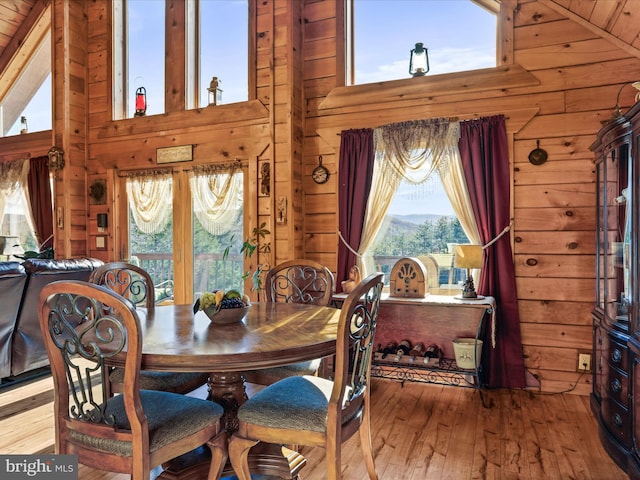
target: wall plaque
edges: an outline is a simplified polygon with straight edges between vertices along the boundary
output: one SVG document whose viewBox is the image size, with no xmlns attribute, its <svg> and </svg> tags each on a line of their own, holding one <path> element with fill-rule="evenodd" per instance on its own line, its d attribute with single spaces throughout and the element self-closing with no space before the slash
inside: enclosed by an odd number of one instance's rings
<svg viewBox="0 0 640 480">
<path fill-rule="evenodd" d="M 157 164 L 171 163 L 176 162 L 193 161 L 192 145 L 185 145 L 183 146 L 169 147 L 157 149 Z"/>
</svg>

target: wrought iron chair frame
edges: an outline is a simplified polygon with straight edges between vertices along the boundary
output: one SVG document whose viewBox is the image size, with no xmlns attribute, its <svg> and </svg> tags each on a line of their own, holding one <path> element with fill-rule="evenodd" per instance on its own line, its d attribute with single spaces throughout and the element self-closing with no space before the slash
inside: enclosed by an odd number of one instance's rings
<svg viewBox="0 0 640 480">
<path fill-rule="evenodd" d="M 317 377 L 287 378 L 267 387 L 246 402 L 238 411 L 238 430 L 232 436 L 229 447 L 229 456 L 239 480 L 250 480 L 248 458 L 249 449 L 260 442 L 325 447 L 327 479 L 340 479 L 341 467 L 341 444 L 358 431 L 368 474 L 371 479 L 377 479 L 375 468 L 371 438 L 369 384 L 373 345 L 384 275 L 379 272 L 368 277 L 355 287 L 346 299 L 342 308 L 337 339 L 335 381 L 331 381 Z M 327 410 L 323 428 L 296 428 L 290 425 L 306 424 L 304 405 L 299 404 L 295 394 L 283 395 L 293 384 L 299 386 L 306 381 L 312 392 L 317 384 L 331 390 L 327 398 Z M 287 414 L 289 407 L 298 414 L 297 420 Z"/>
<path fill-rule="evenodd" d="M 44 287 L 40 296 L 39 322 L 49 357 L 54 382 L 55 450 L 56 454 L 76 454 L 80 463 L 102 470 L 131 474 L 134 480 L 149 480 L 150 469 L 207 443 L 212 452 L 209 479 L 219 478 L 226 462 L 226 435 L 221 423 L 223 408 L 211 401 L 165 392 L 139 390 L 142 344 L 140 321 L 132 303 L 105 287 L 81 281 L 56 281 Z M 124 357 L 125 392 L 115 397 L 109 395 L 106 379 L 108 359 L 115 356 Z"/>
<path fill-rule="evenodd" d="M 316 261 L 303 259 L 294 259 L 279 264 L 268 271 L 265 280 L 265 288 L 266 300 L 270 302 L 302 303 L 326 306 L 330 304 L 335 288 L 335 280 L 333 274 L 327 267 Z M 322 363 L 318 361 L 313 361 L 268 369 L 248 371 L 244 372 L 245 380 L 251 383 L 262 385 L 268 385 L 276 381 L 289 376 L 307 374 L 317 374 L 319 368 L 322 369 Z"/>
<path fill-rule="evenodd" d="M 148 316 L 152 316 L 155 310 L 155 286 L 149 273 L 139 266 L 125 262 L 109 262 L 94 270 L 89 278 L 89 282 L 102 285 L 129 300 L 136 298 L 136 305 L 146 307 Z M 147 389 L 169 391 L 180 393 L 188 393 L 198 388 L 208 382 L 207 374 L 158 372 L 147 372 L 143 371 L 141 375 L 143 383 L 143 387 Z M 109 385 L 110 393 L 122 393 L 124 388 L 123 381 L 123 371 L 113 368 L 109 376 L 110 380 Z"/>
</svg>

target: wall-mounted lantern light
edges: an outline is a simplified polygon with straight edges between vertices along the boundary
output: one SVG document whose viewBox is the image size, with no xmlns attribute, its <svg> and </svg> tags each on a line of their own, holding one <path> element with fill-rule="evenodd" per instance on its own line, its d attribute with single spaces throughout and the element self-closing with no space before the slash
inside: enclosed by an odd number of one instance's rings
<svg viewBox="0 0 640 480">
<path fill-rule="evenodd" d="M 220 82 L 217 77 L 213 76 L 211 81 L 208 90 L 207 88 L 208 94 L 208 102 L 209 106 L 213 105 L 217 105 L 221 103 L 222 92 L 223 92 L 221 88 L 218 87 Z"/>
<path fill-rule="evenodd" d="M 25 134 L 28 133 L 27 118 L 26 116 L 22 116 L 20 117 L 21 127 L 20 132 L 21 134 Z"/>
<path fill-rule="evenodd" d="M 414 48 L 410 52 L 410 59 L 409 72 L 413 77 L 422 76 L 429 72 L 429 66 L 428 53 L 426 48 L 424 48 L 423 43 L 416 43 Z"/>
<path fill-rule="evenodd" d="M 48 164 L 50 171 L 54 171 L 62 169 L 65 165 L 64 154 L 63 150 L 59 147 L 53 146 L 48 152 L 49 163 Z"/>
<path fill-rule="evenodd" d="M 146 98 L 146 89 L 143 87 L 138 87 L 136 91 L 135 104 L 135 112 L 134 116 L 138 117 L 141 116 L 145 116 L 147 107 Z"/>
</svg>

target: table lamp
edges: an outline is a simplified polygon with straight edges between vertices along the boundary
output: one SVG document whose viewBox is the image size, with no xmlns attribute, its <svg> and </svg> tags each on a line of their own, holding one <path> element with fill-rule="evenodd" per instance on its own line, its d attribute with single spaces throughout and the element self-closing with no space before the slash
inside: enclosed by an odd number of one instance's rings
<svg viewBox="0 0 640 480">
<path fill-rule="evenodd" d="M 478 296 L 476 291 L 471 273 L 471 269 L 482 268 L 482 246 L 480 245 L 463 244 L 455 246 L 454 266 L 457 268 L 467 268 L 467 277 L 463 285 L 462 296 L 463 299 L 471 299 L 484 298 Z"/>
<path fill-rule="evenodd" d="M 12 256 L 16 255 L 20 255 L 24 254 L 24 250 L 20 244 L 20 238 L 17 236 L 0 236 L 0 251 L 1 255 L 5 257 L 7 261 L 11 259 Z"/>
</svg>

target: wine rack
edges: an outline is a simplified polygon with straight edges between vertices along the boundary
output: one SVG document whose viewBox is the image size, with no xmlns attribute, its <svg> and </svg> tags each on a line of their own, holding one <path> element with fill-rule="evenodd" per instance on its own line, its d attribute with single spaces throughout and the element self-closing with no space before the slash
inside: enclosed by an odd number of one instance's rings
<svg viewBox="0 0 640 480">
<path fill-rule="evenodd" d="M 480 388 L 480 369 L 459 369 L 454 359 L 449 358 L 433 359 L 427 364 L 423 364 L 423 357 L 418 357 L 413 362 L 405 360 L 396 361 L 392 358 L 381 359 L 381 353 L 376 353 L 372 361 L 371 376 L 391 379 L 403 382 L 408 381 L 443 384 L 456 386 Z"/>
</svg>

